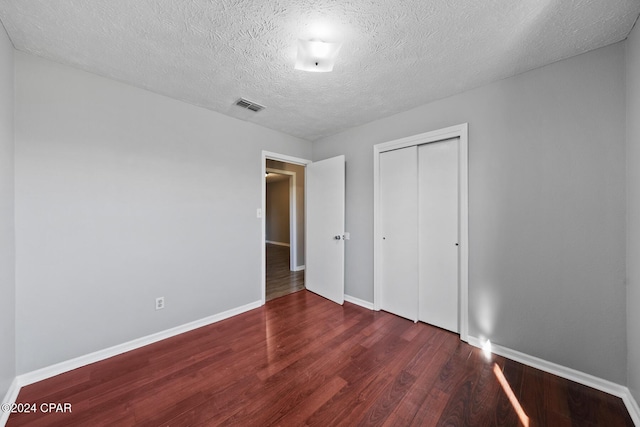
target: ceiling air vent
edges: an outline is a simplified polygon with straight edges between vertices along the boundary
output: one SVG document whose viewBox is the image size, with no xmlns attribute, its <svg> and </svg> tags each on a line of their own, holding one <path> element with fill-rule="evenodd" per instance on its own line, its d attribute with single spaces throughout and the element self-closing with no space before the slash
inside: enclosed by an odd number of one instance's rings
<svg viewBox="0 0 640 427">
<path fill-rule="evenodd" d="M 240 98 L 236 103 L 237 106 L 256 112 L 258 112 L 264 109 L 265 107 L 256 103 L 243 98 Z"/>
</svg>

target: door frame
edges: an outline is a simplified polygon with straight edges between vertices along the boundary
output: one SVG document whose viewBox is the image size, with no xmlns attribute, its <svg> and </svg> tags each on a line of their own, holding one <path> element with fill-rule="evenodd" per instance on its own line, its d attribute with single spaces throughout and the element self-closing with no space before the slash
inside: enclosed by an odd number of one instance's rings
<svg viewBox="0 0 640 427">
<path fill-rule="evenodd" d="M 263 150 L 261 156 L 261 216 L 261 298 L 261 305 L 265 305 L 266 299 L 266 223 L 265 219 L 266 205 L 266 160 L 269 159 L 299 165 L 305 167 L 313 161 L 296 157 L 295 157 Z M 305 207 L 306 205 L 306 173 L 305 175 Z M 305 210 L 305 218 L 306 216 L 306 208 Z"/>
<path fill-rule="evenodd" d="M 290 234 L 289 238 L 290 256 L 290 271 L 298 271 L 297 260 L 297 250 L 298 246 L 297 237 L 297 201 L 296 172 L 272 168 L 266 168 L 266 173 L 273 173 L 288 176 L 289 196 L 288 200 L 289 204 L 289 230 Z M 267 213 L 265 209 L 264 213 L 265 221 L 266 222 Z M 266 225 L 265 227 L 265 242 L 266 240 Z M 266 175 L 265 177 L 265 186 L 266 184 Z"/>
<path fill-rule="evenodd" d="M 374 145 L 373 149 L 374 165 L 373 169 L 374 175 L 374 310 L 380 310 L 381 288 L 382 283 L 381 268 L 382 261 L 380 203 L 380 154 L 384 152 L 429 143 L 455 138 L 459 138 L 458 168 L 459 178 L 458 198 L 459 220 L 459 313 L 460 337 L 462 341 L 468 342 L 468 259 L 469 255 L 468 236 L 468 123 L 462 124 Z"/>
</svg>

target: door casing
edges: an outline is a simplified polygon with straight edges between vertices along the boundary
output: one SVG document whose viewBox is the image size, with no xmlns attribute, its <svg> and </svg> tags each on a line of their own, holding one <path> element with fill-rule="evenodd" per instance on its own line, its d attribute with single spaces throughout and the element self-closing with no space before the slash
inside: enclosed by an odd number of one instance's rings
<svg viewBox="0 0 640 427">
<path fill-rule="evenodd" d="M 262 188 L 261 217 L 261 302 L 263 306 L 266 301 L 266 251 L 265 247 L 266 237 L 266 223 L 265 219 L 266 205 L 266 179 L 265 175 L 267 170 L 266 161 L 268 159 L 285 162 L 302 166 L 305 166 L 312 162 L 309 160 L 290 156 L 267 151 L 262 151 L 261 162 L 261 190 Z"/>
<path fill-rule="evenodd" d="M 297 226 L 297 175 L 295 172 L 272 168 L 266 168 L 266 172 L 279 174 L 288 176 L 289 194 L 289 221 L 290 267 L 290 271 L 298 271 L 297 258 L 298 245 Z M 265 204 L 265 210 L 263 211 L 266 222 L 266 201 Z"/>
</svg>

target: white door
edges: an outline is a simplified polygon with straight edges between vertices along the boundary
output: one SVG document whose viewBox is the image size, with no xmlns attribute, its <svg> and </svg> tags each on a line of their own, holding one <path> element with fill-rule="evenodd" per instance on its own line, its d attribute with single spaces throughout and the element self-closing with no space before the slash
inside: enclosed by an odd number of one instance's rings
<svg viewBox="0 0 640 427">
<path fill-rule="evenodd" d="M 417 146 L 409 147 L 381 153 L 379 160 L 379 194 L 381 242 L 381 295 L 380 308 L 384 310 L 415 321 L 418 321 L 418 232 L 418 179 Z"/>
<path fill-rule="evenodd" d="M 419 242 L 419 298 L 419 320 L 455 332 L 459 332 L 458 311 L 459 304 L 458 239 L 458 202 L 458 161 L 459 139 L 456 138 L 418 146 Z"/>
<path fill-rule="evenodd" d="M 306 169 L 306 242 L 305 288 L 341 305 L 344 301 L 344 248 L 345 188 L 345 156 L 339 156 L 332 158 L 308 164 Z"/>
</svg>

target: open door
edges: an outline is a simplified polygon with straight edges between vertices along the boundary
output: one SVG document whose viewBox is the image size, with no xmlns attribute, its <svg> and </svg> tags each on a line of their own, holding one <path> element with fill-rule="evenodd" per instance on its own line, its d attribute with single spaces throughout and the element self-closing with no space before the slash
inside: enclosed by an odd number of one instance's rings
<svg viewBox="0 0 640 427">
<path fill-rule="evenodd" d="M 339 304 L 344 304 L 344 247 L 345 193 L 345 156 L 336 157 L 308 164 L 306 168 L 306 270 L 305 285 L 307 289 Z"/>
</svg>

